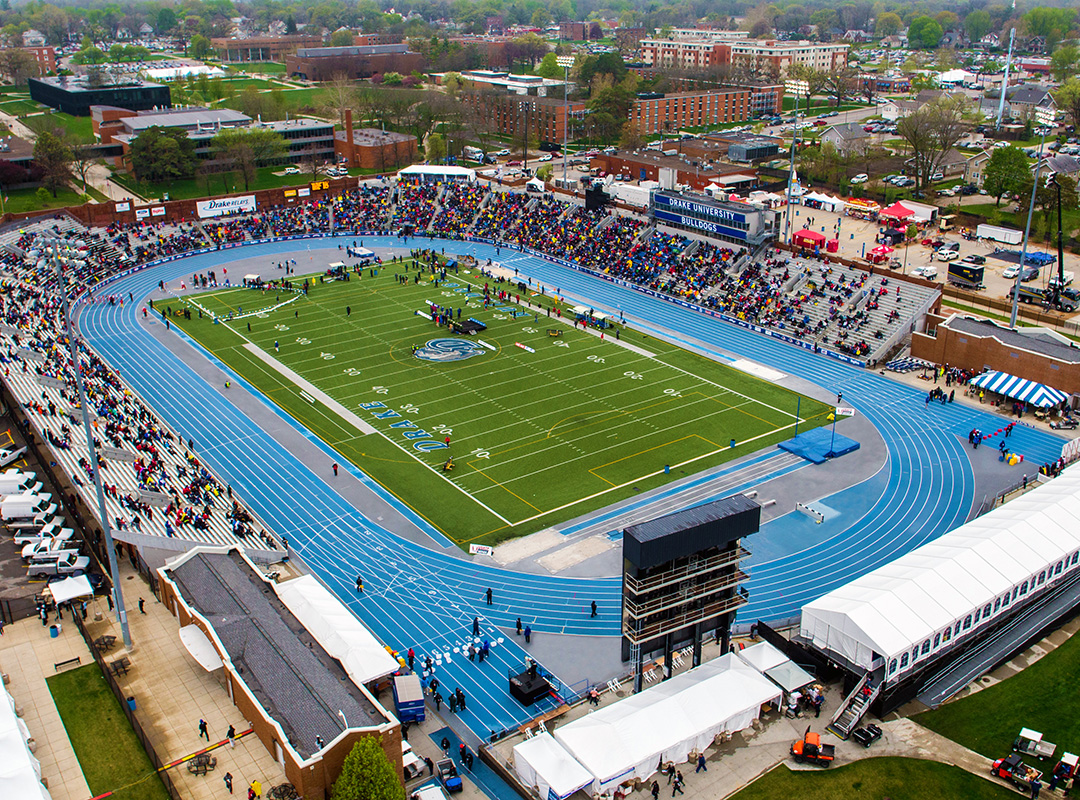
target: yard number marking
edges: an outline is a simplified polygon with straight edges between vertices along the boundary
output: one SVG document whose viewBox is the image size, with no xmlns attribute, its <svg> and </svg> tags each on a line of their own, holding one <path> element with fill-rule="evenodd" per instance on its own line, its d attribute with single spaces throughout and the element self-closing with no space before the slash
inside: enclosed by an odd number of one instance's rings
<svg viewBox="0 0 1080 800">
<path fill-rule="evenodd" d="M 357 377 L 361 375 L 361 370 L 356 368 L 350 367 L 344 369 L 343 372 L 351 377 Z"/>
<path fill-rule="evenodd" d="M 594 354 L 591 354 L 586 357 L 586 359 L 595 363 L 600 364 L 606 363 L 605 358 L 601 357 Z"/>
<path fill-rule="evenodd" d="M 287 331 L 289 330 L 289 326 L 287 326 L 282 324 L 279 324 L 275 325 L 275 330 L 282 331 L 282 332 Z"/>
<path fill-rule="evenodd" d="M 623 372 L 624 376 L 628 377 L 632 380 L 643 380 L 643 375 L 631 371 Z"/>
<path fill-rule="evenodd" d="M 311 340 L 304 337 L 297 337 L 296 342 L 300 344 L 305 345 L 311 344 Z"/>
<path fill-rule="evenodd" d="M 388 389 L 383 386 L 373 386 L 372 389 L 374 393 L 382 395 L 388 394 Z"/>
<path fill-rule="evenodd" d="M 483 448 L 478 448 L 473 450 L 471 454 L 479 458 L 486 459 L 490 458 L 490 452 L 482 449 Z"/>
<path fill-rule="evenodd" d="M 663 390 L 663 394 L 668 395 L 672 397 L 682 397 L 681 393 L 677 390 L 668 388 Z"/>
</svg>

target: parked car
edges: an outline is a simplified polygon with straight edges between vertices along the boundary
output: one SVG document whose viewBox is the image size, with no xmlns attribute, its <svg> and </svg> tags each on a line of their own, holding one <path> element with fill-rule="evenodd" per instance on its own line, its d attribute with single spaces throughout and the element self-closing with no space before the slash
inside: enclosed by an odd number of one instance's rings
<svg viewBox="0 0 1080 800">
<path fill-rule="evenodd" d="M 984 265 L 987 259 L 982 256 L 972 254 L 964 257 L 960 262 L 973 265 Z"/>
<path fill-rule="evenodd" d="M 937 171 L 930 176 L 930 181 L 940 181 L 944 179 L 943 172 Z"/>
<path fill-rule="evenodd" d="M 284 174 L 289 175 L 297 175 L 301 174 L 300 168 L 293 166 L 289 166 L 284 170 Z"/>
<path fill-rule="evenodd" d="M 510 150 L 506 149 L 499 149 L 501 150 L 494 151 L 491 155 L 498 157 L 507 157 L 511 155 Z"/>
<path fill-rule="evenodd" d="M 938 196 L 943 197 L 954 197 L 956 193 L 955 189 L 950 188 L 938 191 Z"/>
<path fill-rule="evenodd" d="M 868 181 L 868 175 L 864 173 L 860 173 L 851 178 L 851 184 L 859 184 L 864 183 Z"/>
<path fill-rule="evenodd" d="M 1015 279 L 1019 273 L 1020 268 L 1018 264 L 1007 267 L 1002 273 L 1004 278 L 1009 279 Z"/>
<path fill-rule="evenodd" d="M 955 250 L 947 250 L 943 248 L 937 252 L 937 257 L 939 261 L 946 262 L 956 260 L 959 256 L 959 252 Z"/>
<path fill-rule="evenodd" d="M 539 156 L 538 161 L 543 162 L 549 162 L 553 160 L 553 156 L 549 153 L 542 154 L 544 155 Z"/>
<path fill-rule="evenodd" d="M 519 160 L 512 160 L 508 162 L 507 161 L 507 166 L 514 167 L 523 165 L 521 164 L 523 163 Z"/>
</svg>

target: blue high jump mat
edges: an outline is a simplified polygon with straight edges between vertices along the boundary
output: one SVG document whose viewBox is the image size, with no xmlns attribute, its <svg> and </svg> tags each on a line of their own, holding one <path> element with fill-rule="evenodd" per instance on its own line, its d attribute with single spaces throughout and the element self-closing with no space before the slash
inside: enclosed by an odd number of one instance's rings
<svg viewBox="0 0 1080 800">
<path fill-rule="evenodd" d="M 860 443 L 837 432 L 834 437 L 832 426 L 813 429 L 804 433 L 800 433 L 796 437 L 778 444 L 779 448 L 817 464 L 825 463 L 832 451 L 832 457 L 838 457 L 855 451 L 860 448 Z"/>
</svg>

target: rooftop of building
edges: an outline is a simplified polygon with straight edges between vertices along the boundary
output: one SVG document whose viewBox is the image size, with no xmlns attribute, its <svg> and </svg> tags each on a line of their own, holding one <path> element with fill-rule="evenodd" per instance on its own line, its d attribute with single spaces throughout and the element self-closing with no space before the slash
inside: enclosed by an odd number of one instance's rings
<svg viewBox="0 0 1080 800">
<path fill-rule="evenodd" d="M 309 47 L 297 48 L 296 55 L 300 58 L 352 57 L 361 57 L 374 55 L 402 53 L 408 52 L 408 43 L 396 43 L 394 44 L 368 45 L 356 45 L 332 47 Z"/>
<path fill-rule="evenodd" d="M 703 177 L 708 177 L 716 175 L 747 172 L 748 167 L 725 164 L 701 165 L 697 166 L 677 156 L 668 156 L 652 152 L 640 152 L 620 151 L 614 154 L 594 157 L 600 159 L 613 158 L 634 164 L 646 165 L 671 168 L 684 171 L 695 170 Z"/>
<path fill-rule="evenodd" d="M 306 759 L 319 750 L 315 737 L 329 743 L 347 729 L 370 728 L 390 722 L 386 713 L 350 680 L 341 663 L 329 655 L 305 626 L 294 617 L 272 589 L 270 583 L 236 550 L 221 552 L 198 550 L 184 556 L 166 570 L 186 604 L 209 624 L 245 684 L 270 716 L 279 723 L 294 749 Z"/>
<path fill-rule="evenodd" d="M 82 92 L 121 89 L 160 88 L 168 89 L 164 84 L 144 80 L 135 75 L 126 73 L 121 76 L 112 80 L 104 80 L 100 85 L 90 85 L 90 76 L 85 74 L 62 76 L 32 78 L 28 80 L 70 92 Z"/>
<path fill-rule="evenodd" d="M 362 146 L 377 146 L 412 141 L 417 137 L 408 134 L 371 128 L 361 128 L 353 130 L 353 140 L 355 144 Z M 334 137 L 345 142 L 346 138 L 346 131 L 337 131 Z"/>
<path fill-rule="evenodd" d="M 959 314 L 955 314 L 944 323 L 949 329 L 981 338 L 991 337 L 999 340 L 1002 344 L 1035 353 L 1069 363 L 1080 363 L 1080 347 L 1050 330 L 1042 328 L 1026 328 L 1011 329 L 990 320 L 979 319 Z"/>
</svg>

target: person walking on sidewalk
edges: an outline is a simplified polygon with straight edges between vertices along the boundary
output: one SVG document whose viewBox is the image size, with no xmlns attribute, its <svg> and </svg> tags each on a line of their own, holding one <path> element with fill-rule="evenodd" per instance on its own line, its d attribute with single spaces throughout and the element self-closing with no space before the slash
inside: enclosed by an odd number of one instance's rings
<svg viewBox="0 0 1080 800">
<path fill-rule="evenodd" d="M 204 719 L 200 719 L 198 727 L 199 731 L 199 738 L 205 737 L 208 742 L 211 740 L 208 734 L 208 727 L 206 722 Z"/>
<path fill-rule="evenodd" d="M 226 772 L 224 776 L 224 782 L 230 794 L 234 793 L 233 792 L 233 777 L 230 772 Z"/>
<path fill-rule="evenodd" d="M 704 753 L 699 753 L 696 767 L 695 774 L 701 771 L 707 771 L 706 759 Z"/>
</svg>

